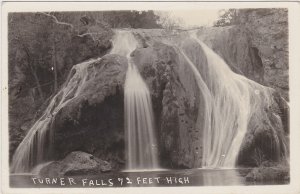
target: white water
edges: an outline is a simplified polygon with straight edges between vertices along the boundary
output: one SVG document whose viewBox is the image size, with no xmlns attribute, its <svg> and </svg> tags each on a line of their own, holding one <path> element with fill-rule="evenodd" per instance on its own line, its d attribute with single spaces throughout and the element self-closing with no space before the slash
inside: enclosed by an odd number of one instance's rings
<svg viewBox="0 0 300 194">
<path fill-rule="evenodd" d="M 92 60 L 73 66 L 71 72 L 76 71 L 74 75 L 70 74 L 68 79 L 64 87 L 53 97 L 48 106 L 43 114 L 35 123 L 31 128 L 23 140 L 19 145 L 13 157 L 12 163 L 11 170 L 14 173 L 30 172 L 33 167 L 41 163 L 48 161 L 51 157 L 51 153 L 53 144 L 52 142 L 53 138 L 52 133 L 52 126 L 51 126 L 55 116 L 59 111 L 63 107 L 76 98 L 83 88 L 84 88 L 87 76 L 87 66 L 96 60 Z"/>
<path fill-rule="evenodd" d="M 207 62 L 195 65 L 182 48 L 180 51 L 194 73 L 197 83 L 204 101 L 205 107 L 198 111 L 204 112 L 204 123 L 201 123 L 203 130 L 203 148 L 202 165 L 204 168 L 227 167 L 231 168 L 235 166 L 239 151 L 247 130 L 250 119 L 254 114 L 259 117 L 264 117 L 266 113 L 262 109 L 270 104 L 270 89 L 263 86 L 231 71 L 223 59 L 202 42 L 194 35 L 191 36 L 195 39 L 202 48 Z M 278 137 L 274 131 L 276 141 L 274 145 L 279 145 Z"/>
<path fill-rule="evenodd" d="M 156 140 L 154 130 L 154 123 L 152 105 L 149 89 L 140 74 L 137 68 L 131 59 L 130 54 L 137 48 L 138 44 L 137 40 L 134 37 L 130 31 L 117 31 L 116 36 L 113 41 L 113 48 L 111 52 L 113 54 L 117 54 L 128 57 L 128 69 L 126 75 L 124 94 L 125 96 L 124 102 L 125 106 L 125 126 L 126 150 L 125 150 L 127 161 L 127 169 L 133 170 L 134 169 L 153 169 L 158 167 Z"/>
<path fill-rule="evenodd" d="M 37 175 L 39 175 L 41 170 L 45 167 L 52 163 L 54 161 L 48 161 L 50 162 L 41 163 L 36 166 L 32 169 L 30 174 Z"/>
</svg>

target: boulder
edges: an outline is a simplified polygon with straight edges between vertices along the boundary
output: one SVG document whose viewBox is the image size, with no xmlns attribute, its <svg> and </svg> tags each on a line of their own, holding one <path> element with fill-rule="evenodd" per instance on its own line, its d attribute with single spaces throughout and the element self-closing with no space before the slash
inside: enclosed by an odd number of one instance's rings
<svg viewBox="0 0 300 194">
<path fill-rule="evenodd" d="M 246 181 L 252 182 L 271 181 L 284 181 L 288 182 L 290 178 L 289 167 L 290 166 L 286 163 L 282 162 L 280 163 L 264 162 L 258 167 L 252 169 L 245 177 Z"/>
<path fill-rule="evenodd" d="M 39 173 L 40 175 L 48 177 L 62 176 L 83 175 L 99 174 L 100 173 L 107 172 L 111 171 L 112 168 L 110 163 L 106 161 L 104 161 L 90 154 L 84 152 L 78 151 L 74 151 L 76 152 L 72 152 L 66 156 L 63 160 L 59 161 L 52 162 L 42 168 Z"/>
</svg>

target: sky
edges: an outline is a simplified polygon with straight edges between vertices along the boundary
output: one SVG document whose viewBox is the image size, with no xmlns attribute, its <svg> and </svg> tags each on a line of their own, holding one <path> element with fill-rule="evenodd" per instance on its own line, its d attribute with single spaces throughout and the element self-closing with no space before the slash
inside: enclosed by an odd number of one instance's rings
<svg viewBox="0 0 300 194">
<path fill-rule="evenodd" d="M 207 10 L 177 10 L 169 11 L 170 16 L 175 17 L 173 18 L 178 18 L 183 21 L 184 24 L 185 22 L 185 27 L 202 26 L 212 26 L 214 22 L 215 21 L 216 21 L 219 16 L 220 10 L 215 9 L 213 10 L 209 10 L 205 9 Z"/>
</svg>

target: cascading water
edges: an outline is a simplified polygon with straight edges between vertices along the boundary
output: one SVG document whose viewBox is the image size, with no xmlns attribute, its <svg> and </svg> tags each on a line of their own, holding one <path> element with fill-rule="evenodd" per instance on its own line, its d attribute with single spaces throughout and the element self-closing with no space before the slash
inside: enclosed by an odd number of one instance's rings
<svg viewBox="0 0 300 194">
<path fill-rule="evenodd" d="M 124 91 L 125 95 L 124 103 L 125 105 L 126 148 L 127 165 L 127 169 L 133 170 L 134 169 L 152 169 L 158 167 L 157 152 L 156 140 L 154 130 L 154 123 L 152 105 L 149 89 L 140 74 L 137 68 L 129 56 L 138 47 L 138 43 L 130 31 L 117 31 L 115 39 L 113 41 L 113 48 L 111 52 L 113 54 L 117 54 L 128 57 L 128 69 L 126 74 L 125 87 Z"/>
<path fill-rule="evenodd" d="M 199 111 L 204 111 L 204 123 L 202 123 L 203 131 L 203 146 L 202 167 L 234 167 L 237 159 L 240 148 L 247 130 L 250 119 L 255 114 L 263 117 L 266 113 L 262 110 L 265 104 L 270 105 L 271 101 L 269 97 L 270 95 L 270 89 L 263 86 L 231 71 L 223 59 L 202 42 L 193 34 L 192 37 L 201 47 L 206 58 L 206 63 L 194 64 L 197 60 L 192 61 L 192 57 L 182 49 L 178 49 L 185 59 L 194 73 L 197 83 L 204 101 L 205 107 Z M 276 140 L 275 145 L 279 145 L 278 136 L 274 130 L 274 136 Z M 200 66 L 199 69 L 195 66 Z"/>
<path fill-rule="evenodd" d="M 48 106 L 43 114 L 35 123 L 31 128 L 23 140 L 18 147 L 13 157 L 11 171 L 14 173 L 18 173 L 29 172 L 35 166 L 41 163 L 48 161 L 51 157 L 51 149 L 53 137 L 52 132 L 52 126 L 51 126 L 56 114 L 65 106 L 70 102 L 76 98 L 83 88 L 84 88 L 87 76 L 87 66 L 97 60 L 91 60 L 86 62 L 79 64 L 73 67 L 64 87 L 53 97 Z"/>
</svg>

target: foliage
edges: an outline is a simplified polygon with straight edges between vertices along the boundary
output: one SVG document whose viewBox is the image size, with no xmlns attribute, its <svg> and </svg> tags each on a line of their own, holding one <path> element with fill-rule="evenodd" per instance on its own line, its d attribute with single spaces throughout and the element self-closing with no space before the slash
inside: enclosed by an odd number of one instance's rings
<svg viewBox="0 0 300 194">
<path fill-rule="evenodd" d="M 135 11 L 131 10 L 133 11 L 109 11 L 103 12 L 103 20 L 107 23 L 113 28 L 149 28 L 147 29 L 156 28 L 161 28 L 162 26 L 158 23 L 159 19 L 159 15 L 158 17 L 153 11 Z"/>
<path fill-rule="evenodd" d="M 214 24 L 215 27 L 227 26 L 235 24 L 237 17 L 237 10 L 235 9 L 230 9 L 226 10 L 221 10 L 220 12 L 220 16 L 219 18 Z"/>
<path fill-rule="evenodd" d="M 159 23 L 163 28 L 168 30 L 172 30 L 180 28 L 183 24 L 183 21 L 181 19 L 177 18 L 171 16 L 169 12 L 161 11 L 157 11 L 156 13 L 159 17 Z"/>
<path fill-rule="evenodd" d="M 261 165 L 265 160 L 266 162 L 266 160 L 265 156 L 261 150 L 262 149 L 256 148 L 255 149 L 252 157 L 255 162 L 256 166 L 261 166 Z"/>
</svg>

